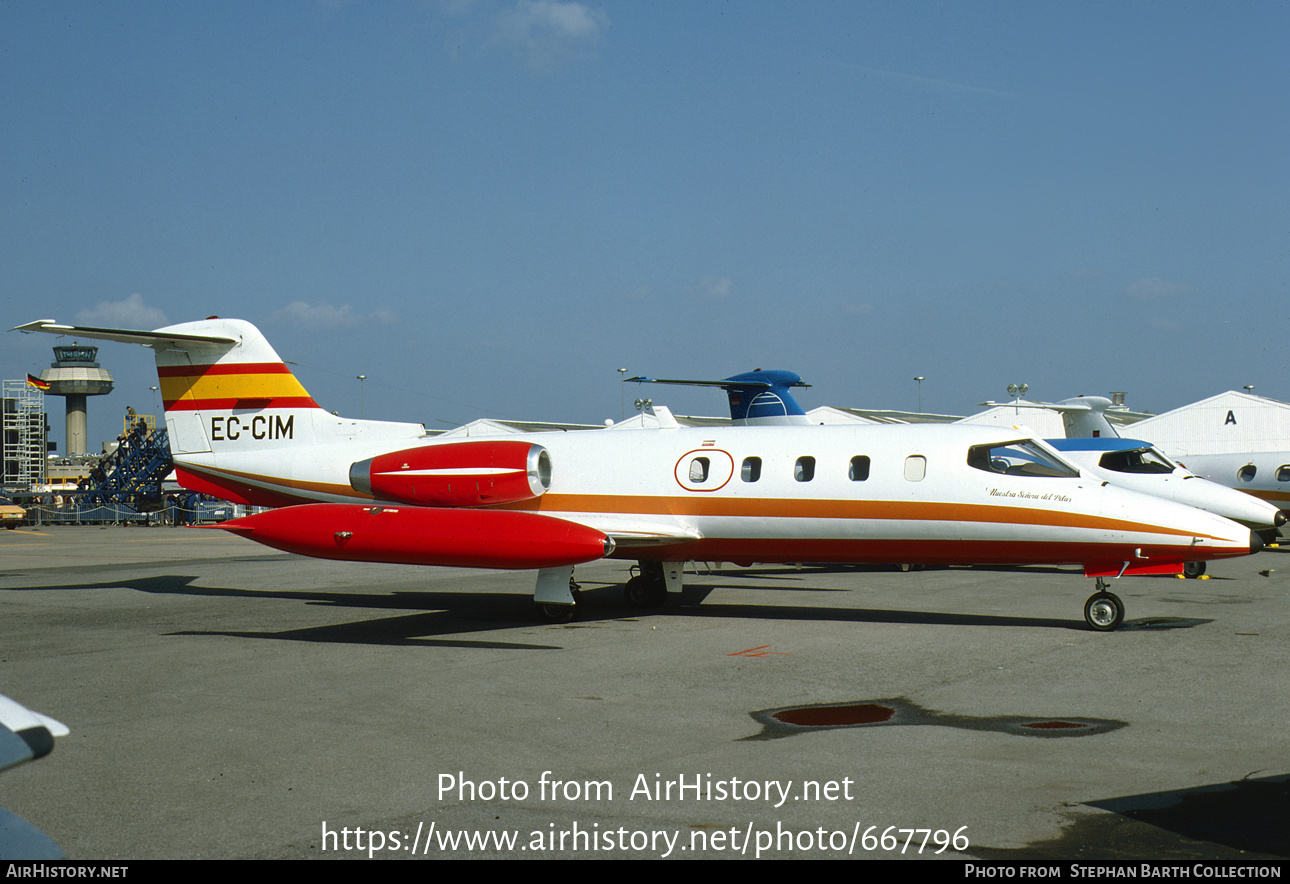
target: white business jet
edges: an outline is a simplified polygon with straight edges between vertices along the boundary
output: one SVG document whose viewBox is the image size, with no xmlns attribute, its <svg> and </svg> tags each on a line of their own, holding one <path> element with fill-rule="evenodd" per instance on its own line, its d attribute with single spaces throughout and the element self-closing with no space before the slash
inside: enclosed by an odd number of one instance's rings
<svg viewBox="0 0 1290 884">
<path fill-rule="evenodd" d="M 67 326 L 46 319 L 19 326 L 20 330 L 142 344 L 154 350 L 177 479 L 186 487 L 234 501 L 279 508 L 223 523 L 221 527 L 275 548 L 332 559 L 509 569 L 538 569 L 535 599 L 547 617 L 567 620 L 577 604 L 570 587 L 573 566 L 604 557 L 638 559 L 643 572 L 626 585 L 628 600 L 654 605 L 680 586 L 685 561 L 1080 565 L 1099 585 L 1085 605 L 1085 619 L 1095 630 L 1114 630 L 1124 618 L 1124 605 L 1104 584 L 1102 577 L 1177 572 L 1185 562 L 1247 555 L 1263 546 L 1258 537 L 1231 520 L 1084 476 L 1050 447 L 1014 430 L 965 426 L 779 426 L 683 428 L 661 408 L 655 430 L 601 429 L 461 441 L 427 435 L 423 425 L 337 418 L 316 403 L 257 329 L 245 321 L 214 318 L 148 331 Z"/>
</svg>

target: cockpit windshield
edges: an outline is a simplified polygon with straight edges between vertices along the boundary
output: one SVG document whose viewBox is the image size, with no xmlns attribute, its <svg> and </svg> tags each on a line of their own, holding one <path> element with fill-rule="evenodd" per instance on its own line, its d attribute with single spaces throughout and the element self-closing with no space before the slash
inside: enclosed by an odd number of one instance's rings
<svg viewBox="0 0 1290 884">
<path fill-rule="evenodd" d="M 1177 467 L 1161 453 L 1151 447 L 1138 449 L 1109 452 L 1103 455 L 1099 462 L 1102 467 L 1116 472 L 1146 474 L 1170 474 Z"/>
<path fill-rule="evenodd" d="M 1070 478 L 1077 478 L 1080 472 L 1063 461 L 1059 460 L 1032 440 L 1019 440 L 995 445 L 974 446 L 968 450 L 968 465 L 980 470 L 1012 476 L 1028 476 Z"/>
</svg>

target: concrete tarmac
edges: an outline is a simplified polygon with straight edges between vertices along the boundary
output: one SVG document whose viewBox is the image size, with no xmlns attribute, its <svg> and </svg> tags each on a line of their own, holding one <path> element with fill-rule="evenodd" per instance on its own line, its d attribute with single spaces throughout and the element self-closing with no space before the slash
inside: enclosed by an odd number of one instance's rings
<svg viewBox="0 0 1290 884">
<path fill-rule="evenodd" d="M 584 597 L 578 621 L 557 627 L 537 620 L 531 601 L 533 573 L 334 563 L 274 552 L 223 532 L 197 529 L 64 527 L 0 531 L 0 692 L 71 727 L 49 757 L 0 773 L 0 804 L 48 833 L 72 859 L 417 857 L 776 858 L 1254 859 L 1290 857 L 1290 754 L 1287 750 L 1290 557 L 1277 550 L 1209 566 L 1209 579 L 1124 578 L 1112 588 L 1127 603 L 1127 623 L 1113 634 L 1085 627 L 1081 608 L 1094 583 L 1069 568 L 887 570 L 843 567 L 703 568 L 662 610 L 629 610 L 620 591 L 630 562 L 601 562 L 576 569 Z"/>
</svg>

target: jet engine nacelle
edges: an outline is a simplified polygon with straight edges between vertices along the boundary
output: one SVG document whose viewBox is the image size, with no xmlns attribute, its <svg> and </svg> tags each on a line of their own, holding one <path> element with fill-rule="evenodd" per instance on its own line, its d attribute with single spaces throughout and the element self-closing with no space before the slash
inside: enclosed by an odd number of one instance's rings
<svg viewBox="0 0 1290 884">
<path fill-rule="evenodd" d="M 551 484 L 550 455 L 542 445 L 512 440 L 480 440 L 425 446 L 388 453 L 354 463 L 349 474 L 352 487 L 377 499 L 433 507 L 472 507 L 528 501 L 541 496 Z"/>
</svg>

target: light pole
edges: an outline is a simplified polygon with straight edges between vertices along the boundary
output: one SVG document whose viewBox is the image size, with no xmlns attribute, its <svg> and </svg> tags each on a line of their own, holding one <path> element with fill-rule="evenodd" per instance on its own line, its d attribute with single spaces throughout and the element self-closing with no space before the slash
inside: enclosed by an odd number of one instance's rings
<svg viewBox="0 0 1290 884">
<path fill-rule="evenodd" d="M 366 379 L 366 375 L 360 375 L 356 376 L 360 383 L 360 419 L 365 417 L 364 397 L 363 390 L 363 383 Z"/>
<path fill-rule="evenodd" d="M 627 370 L 626 368 L 620 368 L 616 370 L 620 373 L 620 419 L 625 419 L 625 374 Z"/>
<path fill-rule="evenodd" d="M 925 378 L 922 376 L 917 376 L 913 379 L 917 382 L 918 388 L 918 412 L 921 413 L 921 383 Z"/>
</svg>

